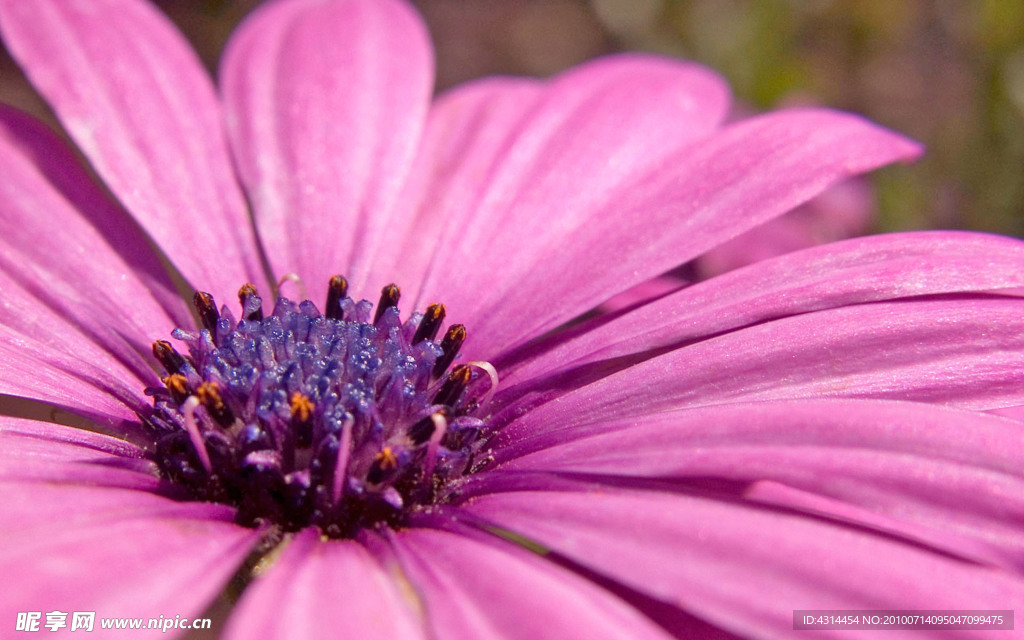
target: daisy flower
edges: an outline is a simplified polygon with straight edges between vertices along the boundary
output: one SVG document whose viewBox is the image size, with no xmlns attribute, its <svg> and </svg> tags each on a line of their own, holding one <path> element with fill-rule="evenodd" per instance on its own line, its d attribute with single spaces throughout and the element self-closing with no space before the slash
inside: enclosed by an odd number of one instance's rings
<svg viewBox="0 0 1024 640">
<path fill-rule="evenodd" d="M 98 617 L 195 618 L 222 610 L 224 638 L 559 638 L 780 637 L 791 633 L 794 609 L 1007 609 L 1024 600 L 1024 462 L 1019 421 L 985 412 L 1024 405 L 1024 313 L 1013 293 L 1024 284 L 1024 244 L 1002 237 L 945 231 L 862 238 L 774 257 L 615 313 L 589 313 L 603 302 L 792 209 L 846 178 L 920 153 L 916 144 L 853 115 L 818 109 L 780 111 L 723 126 L 730 99 L 722 80 L 701 66 L 636 53 L 599 59 L 547 80 L 480 79 L 431 101 L 432 54 L 421 19 L 399 0 L 285 0 L 263 4 L 232 35 L 214 85 L 182 38 L 155 8 L 137 0 L 1 0 L 0 33 L 106 188 L 97 185 L 62 141 L 36 121 L 7 107 L 0 111 L 0 386 L 8 416 L 0 419 L 2 616 L 10 630 L 20 613 L 94 611 Z M 50 420 L 28 419 L 24 403 Z"/>
</svg>

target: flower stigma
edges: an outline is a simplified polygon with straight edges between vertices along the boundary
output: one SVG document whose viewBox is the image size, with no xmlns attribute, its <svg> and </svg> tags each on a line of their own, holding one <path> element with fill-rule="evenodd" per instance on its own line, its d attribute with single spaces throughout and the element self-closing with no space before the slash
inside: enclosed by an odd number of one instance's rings
<svg viewBox="0 0 1024 640">
<path fill-rule="evenodd" d="M 327 537 L 349 537 L 367 526 L 400 526 L 404 515 L 416 508 L 445 500 L 445 487 L 472 470 L 483 443 L 484 422 L 479 416 L 498 383 L 494 367 L 484 361 L 453 365 L 467 333 L 462 325 L 451 325 L 439 339 L 446 309 L 437 303 L 401 322 L 398 306 L 401 290 L 393 284 L 383 288 L 378 304 L 351 299 L 343 276 L 331 277 L 324 313 L 308 300 L 298 304 L 281 297 L 266 317 L 256 288 L 247 284 L 238 291 L 242 317 L 237 321 L 227 306 L 218 309 L 211 295 L 197 291 L 193 301 L 202 328 L 194 332 L 176 328 L 171 335 L 188 348 L 185 356 L 166 340 L 155 341 L 152 352 L 165 371 L 163 386 L 145 390 L 153 399 L 152 411 L 142 418 L 155 437 L 154 459 L 163 477 L 184 489 L 190 498 L 236 506 L 238 522 L 248 526 L 275 525 L 288 532 L 315 525 Z"/>
</svg>

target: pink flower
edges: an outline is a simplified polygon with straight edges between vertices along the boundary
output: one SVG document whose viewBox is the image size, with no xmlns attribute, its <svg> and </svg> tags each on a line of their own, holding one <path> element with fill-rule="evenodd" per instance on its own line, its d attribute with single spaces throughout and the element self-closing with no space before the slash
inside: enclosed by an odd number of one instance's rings
<svg viewBox="0 0 1024 640">
<path fill-rule="evenodd" d="M 431 102 L 431 54 L 424 27 L 398 0 L 281 1 L 262 6 L 233 34 L 220 71 L 220 98 L 183 40 L 151 6 L 131 0 L 2 0 L 0 30 L 7 44 L 116 199 L 96 187 L 60 140 L 22 114 L 3 109 L 0 130 L 0 390 L 84 428 L 14 417 L 2 418 L 2 625 L 14 625 L 18 612 L 95 611 L 98 617 L 201 617 L 221 595 L 228 637 L 641 638 L 789 635 L 794 608 L 995 609 L 1024 601 L 1024 465 L 1019 422 L 982 412 L 1024 404 L 1024 316 L 1010 291 L 1024 286 L 1024 245 L 1012 239 L 969 233 L 920 233 L 856 239 L 773 258 L 692 286 L 633 310 L 566 324 L 613 296 L 805 202 L 839 180 L 919 153 L 917 145 L 854 116 L 822 110 L 783 111 L 722 127 L 728 92 L 715 74 L 694 65 L 637 54 L 600 59 L 545 82 L 501 77 L 472 83 Z M 261 306 L 258 295 L 287 273 L 286 293 L 307 290 L 313 303 Z M 440 319 L 439 299 L 469 336 Z M 181 277 L 168 276 L 155 244 Z"/>
</svg>

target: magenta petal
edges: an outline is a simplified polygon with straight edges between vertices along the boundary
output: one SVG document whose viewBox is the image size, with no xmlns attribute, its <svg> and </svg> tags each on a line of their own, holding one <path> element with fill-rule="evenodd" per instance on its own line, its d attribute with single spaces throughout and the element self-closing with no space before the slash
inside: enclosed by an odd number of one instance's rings
<svg viewBox="0 0 1024 640">
<path fill-rule="evenodd" d="M 915 296 L 1011 289 L 1024 286 L 1024 242 L 996 235 L 965 232 L 931 232 L 927 231 L 865 237 L 814 248 L 765 261 L 686 288 L 549 349 L 538 350 L 532 360 L 514 366 L 514 373 L 502 376 L 506 390 L 518 380 L 528 380 L 556 370 L 685 343 L 773 319 L 841 306 Z"/>
<path fill-rule="evenodd" d="M 4 497 L 4 507 L 0 512 L 0 568 L 9 578 L 0 589 L 0 615 L 13 620 L 19 611 L 94 611 L 99 616 L 156 617 L 169 614 L 192 618 L 200 616 L 233 575 L 258 540 L 260 532 L 232 524 L 233 509 L 222 505 L 178 502 L 150 493 L 158 487 L 158 480 L 135 447 L 112 438 L 62 426 L 3 417 L 0 427 L 0 491 Z"/>
<path fill-rule="evenodd" d="M 558 399 L 533 409 L 498 435 L 499 442 L 508 443 L 556 424 L 566 427 L 683 407 L 760 400 L 820 397 L 884 398 L 922 401 L 976 409 L 986 409 L 1024 403 L 1024 300 L 1007 297 L 912 301 L 858 305 L 806 314 L 753 326 L 670 351 L 566 393 L 554 391 L 523 399 L 523 404 Z"/>
<path fill-rule="evenodd" d="M 91 183 L 62 142 L 40 124 L 12 110 L 0 109 L 0 201 L 0 280 L 6 304 L 0 310 L 0 322 L 40 340 L 48 333 L 61 337 L 72 326 L 142 378 L 152 378 L 149 353 L 152 339 L 167 335 L 176 324 L 189 318 L 171 282 L 142 233 Z"/>
<path fill-rule="evenodd" d="M 596 192 L 600 199 L 587 202 L 588 206 L 566 213 L 563 201 L 576 202 L 578 197 L 569 187 L 551 200 L 559 209 L 546 215 L 543 225 L 552 227 L 537 234 L 538 224 L 515 226 L 497 223 L 496 237 L 475 237 L 478 256 L 470 270 L 459 271 L 462 295 L 445 297 L 455 317 L 474 317 L 466 351 L 473 357 L 494 358 L 496 351 L 525 341 L 584 312 L 616 294 L 688 260 L 738 234 L 798 206 L 838 181 L 894 161 L 916 157 L 920 147 L 904 138 L 848 114 L 807 110 L 775 113 L 736 124 L 679 150 L 645 175 L 632 175 Z"/>
<path fill-rule="evenodd" d="M 1024 405 L 1015 405 L 1013 406 L 1001 407 L 989 410 L 989 413 L 1013 419 L 1020 421 L 1024 421 Z"/>
<path fill-rule="evenodd" d="M 43 123 L 10 107 L 0 105 L 0 171 L 4 175 L 0 239 L 4 244 L 4 272 L 49 294 L 47 302 L 92 331 L 104 327 L 130 337 L 170 326 L 183 326 L 191 317 L 171 279 L 144 234 L 130 217 L 104 194 L 74 156 L 72 149 Z"/>
<path fill-rule="evenodd" d="M 22 319 L 33 316 L 36 323 L 31 329 L 33 338 L 0 324 L 0 360 L 4 363 L 0 370 L 0 393 L 47 402 L 92 420 L 115 433 L 127 435 L 138 429 L 137 411 L 144 409 L 146 402 L 140 391 L 156 380 L 155 374 L 150 373 L 151 380 L 142 380 L 116 360 L 109 352 L 94 344 L 63 319 L 48 312 L 36 310 L 34 314 L 19 315 Z M 24 295 L 12 296 L 13 287 L 5 287 L 4 294 L 15 300 L 24 299 Z"/>
<path fill-rule="evenodd" d="M 433 78 L 432 53 L 424 25 L 409 7 L 393 0 L 350 0 L 334 2 L 275 2 L 255 11 L 233 35 L 222 60 L 221 77 L 233 152 L 254 209 L 257 224 L 276 275 L 300 274 L 315 301 L 323 300 L 329 276 L 341 272 L 351 280 L 354 293 L 373 298 L 374 292 L 362 292 L 378 246 L 385 241 L 400 189 L 411 165 L 429 102 Z"/>
<path fill-rule="evenodd" d="M 66 426 L 23 419 L 4 417 L 0 419 L 0 481 L 33 481 L 51 483 L 73 483 L 154 491 L 160 486 L 154 463 L 143 458 L 143 450 L 122 440 Z"/>
<path fill-rule="evenodd" d="M 725 405 L 657 414 L 618 423 L 543 433 L 532 446 L 551 446 L 505 463 L 501 469 L 651 478 L 714 478 L 745 482 L 769 481 L 834 501 L 806 505 L 814 511 L 827 513 L 940 546 L 950 552 L 993 564 L 1012 557 L 1011 566 L 1024 566 L 1024 477 L 1024 453 L 1018 445 L 1022 434 L 1018 423 L 972 412 L 956 411 L 924 404 L 853 400 L 805 400 Z M 883 520 L 848 511 L 844 506 L 854 506 Z M 784 503 L 781 495 L 771 502 Z"/>
<path fill-rule="evenodd" d="M 315 529 L 307 529 L 296 534 L 274 561 L 245 592 L 229 619 L 224 635 L 227 639 L 274 638 L 333 639 L 343 633 L 346 637 L 361 638 L 420 639 L 424 637 L 415 609 L 417 603 L 359 542 L 348 540 L 323 541 Z"/>
<path fill-rule="evenodd" d="M 1024 601 L 1024 584 L 1020 579 L 989 567 L 975 565 L 893 539 L 837 524 L 750 504 L 721 502 L 687 495 L 628 491 L 606 488 L 596 492 L 534 491 L 480 496 L 463 507 L 471 513 L 559 553 L 580 564 L 638 590 L 679 606 L 727 630 L 756 637 L 784 637 L 792 633 L 792 610 L 805 608 L 838 609 L 933 609 L 937 608 L 990 609 Z"/>
<path fill-rule="evenodd" d="M 259 286 L 264 283 L 255 240 L 244 201 L 233 174 L 220 122 L 220 112 L 210 79 L 186 41 L 156 8 L 134 0 L 32 1 L 6 0 L 0 3 L 0 27 L 7 45 L 106 183 L 192 284 L 226 301 L 232 299 L 240 284 L 249 281 Z"/>
<path fill-rule="evenodd" d="M 398 532 L 389 538 L 406 574 L 421 596 L 432 637 L 454 640 L 502 640 L 546 638 L 654 638 L 667 640 L 670 636 L 625 603 L 593 583 L 509 543 L 497 540 L 490 544 L 453 533 L 414 528 Z"/>
<path fill-rule="evenodd" d="M 152 516 L 85 523 L 70 522 L 59 514 L 52 516 L 46 531 L 37 531 L 31 536 L 3 536 L 4 544 L 0 552 L 0 567 L 6 576 L 17 576 L 17 580 L 6 580 L 0 590 L 0 616 L 13 621 L 18 611 L 95 611 L 99 617 L 115 616 L 156 617 L 171 612 L 192 618 L 200 616 L 228 582 L 256 541 L 257 533 L 223 521 L 212 521 L 190 513 L 180 515 Z M 92 497 L 78 493 L 79 500 L 88 500 Z"/>
<path fill-rule="evenodd" d="M 74 320 L 75 315 L 88 315 L 83 311 L 61 312 L 60 305 L 74 303 L 77 294 L 72 287 L 65 289 L 63 284 L 54 287 L 75 296 L 52 309 L 13 280 L 0 279 L 4 303 L 0 307 L 0 359 L 5 364 L 0 369 L 0 393 L 48 402 L 93 420 L 104 427 L 128 435 L 128 430 L 138 429 L 136 413 L 147 404 L 139 391 L 160 381 L 142 357 L 139 345 L 130 343 L 114 328 L 103 326 L 101 315 L 87 325 L 96 329 L 90 336 Z M 46 296 L 45 276 L 37 284 L 39 295 Z M 99 311 L 92 301 L 81 305 Z"/>
<path fill-rule="evenodd" d="M 230 507 L 200 503 L 180 503 L 137 489 L 125 489 L 124 474 L 135 473 L 111 467 L 107 480 L 94 473 L 73 474 L 73 469 L 84 471 L 88 463 L 100 470 L 119 455 L 93 449 L 111 447 L 98 436 L 82 436 L 77 444 L 67 432 L 61 436 L 65 442 L 42 443 L 29 444 L 27 432 L 34 429 L 21 425 L 21 433 L 4 439 L 5 447 L 13 445 L 31 467 L 40 456 L 52 467 L 72 467 L 72 471 L 13 481 L 0 481 L 5 506 L 0 512 L 0 569 L 9 577 L 0 588 L 0 616 L 14 621 L 17 611 L 95 611 L 98 616 L 155 617 L 169 613 L 197 618 L 227 583 L 256 542 L 261 533 L 232 524 Z M 54 436 L 52 428 L 36 429 L 38 437 Z M 13 475 L 33 475 L 14 469 Z"/>
<path fill-rule="evenodd" d="M 867 234 L 876 215 L 875 194 L 868 181 L 862 178 L 854 178 L 834 186 L 800 207 L 743 234 L 703 254 L 692 263 L 697 279 L 706 279 L 755 262 L 805 248 Z"/>
<path fill-rule="evenodd" d="M 22 438 L 27 445 L 29 441 L 35 441 L 39 446 L 38 453 L 49 454 L 56 454 L 61 457 L 55 459 L 68 460 L 59 451 L 75 452 L 86 455 L 112 456 L 129 459 L 142 457 L 145 451 L 141 448 L 117 438 L 63 425 L 5 416 L 0 418 L 0 438 Z M 10 455 L 12 445 L 0 446 L 0 455 Z M 13 454 L 12 458 L 21 458 L 22 454 Z"/>
<path fill-rule="evenodd" d="M 544 93 L 544 85 L 540 80 L 524 78 L 486 78 L 459 87 L 444 94 L 431 107 L 416 161 L 402 200 L 402 211 L 396 219 L 396 237 L 404 240 L 382 248 L 381 259 L 376 261 L 371 283 L 399 282 L 409 308 L 420 309 L 437 300 L 423 298 L 422 284 L 434 271 L 451 268 L 451 248 L 461 240 L 463 230 L 478 218 L 476 208 L 467 204 L 479 201 L 488 184 L 488 176 L 500 165 L 505 153 L 514 140 L 521 123 Z"/>
<path fill-rule="evenodd" d="M 510 281 L 513 269 L 538 259 L 538 252 L 574 244 L 573 235 L 616 191 L 633 185 L 689 143 L 708 134 L 720 124 L 728 107 L 728 90 L 718 76 L 704 67 L 647 55 L 632 54 L 601 58 L 557 76 L 532 101 L 520 101 L 522 110 L 498 118 L 469 111 L 467 115 L 481 120 L 464 122 L 474 137 L 472 161 L 452 161 L 453 151 L 443 146 L 428 148 L 425 171 L 438 177 L 442 188 L 450 179 L 455 187 L 472 178 L 474 186 L 445 194 L 443 201 L 456 212 L 423 286 L 425 294 L 450 305 L 455 316 L 472 327 L 478 323 L 479 308 L 473 304 L 482 292 L 519 286 L 522 280 Z M 452 113 L 452 100 L 437 107 Z M 449 118 L 441 118 L 441 126 L 451 125 Z"/>
</svg>

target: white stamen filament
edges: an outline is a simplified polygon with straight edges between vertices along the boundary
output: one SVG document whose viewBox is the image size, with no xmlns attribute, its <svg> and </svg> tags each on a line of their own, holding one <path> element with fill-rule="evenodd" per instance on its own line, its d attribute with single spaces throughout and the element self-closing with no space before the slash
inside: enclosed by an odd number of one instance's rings
<svg viewBox="0 0 1024 640">
<path fill-rule="evenodd" d="M 194 415 L 195 410 L 200 404 L 198 397 L 194 395 L 190 395 L 185 401 L 182 406 L 182 410 L 186 429 L 188 433 L 202 465 L 208 474 L 212 472 L 212 464 L 207 450 Z"/>
<path fill-rule="evenodd" d="M 296 273 L 294 272 L 283 275 L 277 283 L 277 288 L 280 294 L 281 288 L 285 282 L 291 282 L 295 283 L 299 291 L 301 300 L 305 300 L 309 299 L 308 290 L 301 277 Z"/>
<path fill-rule="evenodd" d="M 425 455 L 424 476 L 424 481 L 430 485 L 436 460 L 437 450 L 446 432 L 448 423 L 442 412 L 435 412 L 430 417 L 434 424 L 434 430 L 429 440 Z"/>
<path fill-rule="evenodd" d="M 485 372 L 490 377 L 490 387 L 484 395 L 479 401 L 481 407 L 487 403 L 497 388 L 499 383 L 499 377 L 495 367 L 488 362 L 484 361 L 473 361 L 466 363 L 466 366 L 475 367 Z"/>
<path fill-rule="evenodd" d="M 338 504 L 343 493 L 351 447 L 353 419 L 352 415 L 346 415 L 345 420 L 342 426 L 342 433 L 339 445 L 339 450 L 331 489 L 332 503 L 336 505 Z"/>
</svg>

